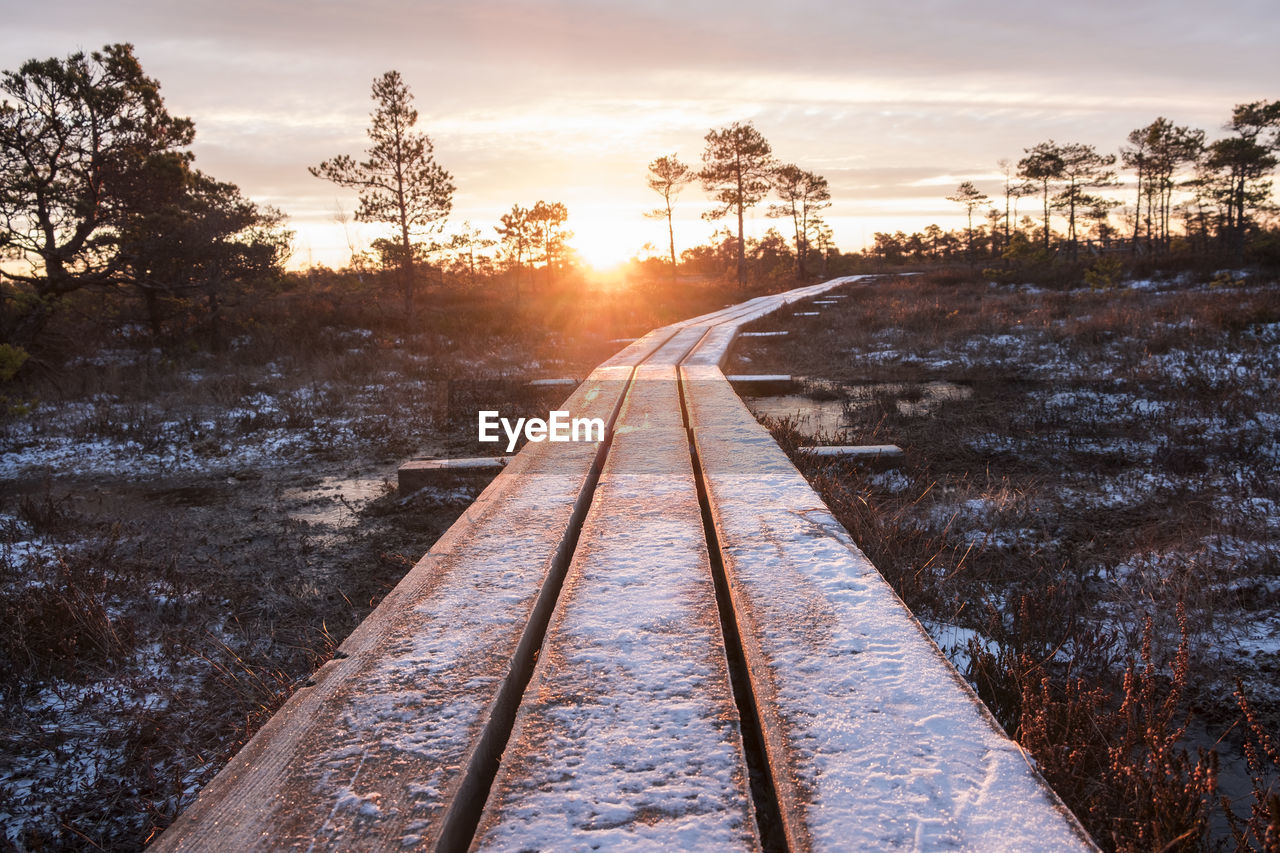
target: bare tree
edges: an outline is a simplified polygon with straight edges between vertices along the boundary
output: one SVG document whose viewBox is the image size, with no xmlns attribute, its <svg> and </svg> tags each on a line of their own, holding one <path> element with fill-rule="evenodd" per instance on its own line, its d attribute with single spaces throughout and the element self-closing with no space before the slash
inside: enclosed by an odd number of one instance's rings
<svg viewBox="0 0 1280 853">
<path fill-rule="evenodd" d="M 770 145 L 750 123 L 735 123 L 728 127 L 710 131 L 705 138 L 707 144 L 703 156 L 703 168 L 699 173 L 704 189 L 724 206 L 703 215 L 710 220 L 718 219 L 733 212 L 737 219 L 737 278 L 740 290 L 746 287 L 744 216 L 745 210 L 760 202 L 769 191 L 774 162 Z"/>
<path fill-rule="evenodd" d="M 428 136 L 412 130 L 418 119 L 411 94 L 397 71 L 391 70 L 372 83 L 372 98 L 377 104 L 367 133 L 372 143 L 366 151 L 367 159 L 360 162 L 348 155 L 340 155 L 308 169 L 311 174 L 359 191 L 360 205 L 356 212 L 356 220 L 391 223 L 397 229 L 397 240 L 386 244 L 399 267 L 406 312 L 411 316 L 415 313 L 416 260 L 412 237 L 415 232 L 439 230 L 451 209 L 454 187 L 451 176 L 434 161 L 432 142 Z"/>
<path fill-rule="evenodd" d="M 1004 242 L 1006 246 L 1010 244 L 1012 223 L 1017 221 L 1017 199 L 1034 194 L 1035 188 L 1033 184 L 1027 181 L 1013 181 L 1017 174 L 1015 166 L 1010 160 L 1003 158 L 998 161 L 1004 178 L 1004 192 L 1005 206 L 1003 218 Z"/>
<path fill-rule="evenodd" d="M 680 161 L 675 154 L 658 157 L 649 164 L 648 186 L 663 197 L 664 207 L 646 212 L 645 216 L 651 218 L 665 218 L 668 224 L 671 271 L 672 282 L 676 282 L 677 264 L 673 224 L 673 202 L 683 188 L 697 179 L 698 175 L 687 165 Z"/>
<path fill-rule="evenodd" d="M 469 219 L 462 223 L 458 233 L 454 234 L 450 242 L 450 247 L 459 253 L 459 257 L 465 257 L 468 273 L 469 283 L 474 284 L 477 278 L 476 259 L 477 248 L 482 251 L 495 245 L 495 240 L 484 238 L 481 230 L 472 226 Z"/>
</svg>

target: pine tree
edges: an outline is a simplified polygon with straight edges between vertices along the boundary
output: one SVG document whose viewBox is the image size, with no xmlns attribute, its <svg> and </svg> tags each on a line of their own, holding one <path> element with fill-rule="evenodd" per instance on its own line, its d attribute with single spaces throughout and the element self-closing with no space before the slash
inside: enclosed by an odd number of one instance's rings
<svg viewBox="0 0 1280 853">
<path fill-rule="evenodd" d="M 1044 248 L 1048 250 L 1050 243 L 1050 189 L 1053 183 L 1061 178 L 1065 166 L 1060 147 L 1050 140 L 1025 150 L 1028 156 L 1018 162 L 1018 176 L 1026 180 L 1038 183 L 1041 188 L 1043 207 L 1043 238 Z"/>
<path fill-rule="evenodd" d="M 718 219 L 733 212 L 737 218 L 737 277 L 739 288 L 745 290 L 746 282 L 744 211 L 760 202 L 768 193 L 774 166 L 771 147 L 761 134 L 749 123 L 735 123 L 725 129 L 710 131 L 705 138 L 707 144 L 703 156 L 703 168 L 699 173 L 703 186 L 723 207 L 704 214 L 706 219 Z"/>
<path fill-rule="evenodd" d="M 966 237 L 967 251 L 971 256 L 973 251 L 973 229 L 972 222 L 973 212 L 976 208 L 989 200 L 988 196 L 977 189 L 971 181 L 964 181 L 958 187 L 955 195 L 945 197 L 949 201 L 959 203 L 965 206 L 968 218 Z"/>
<path fill-rule="evenodd" d="M 683 188 L 697 179 L 697 175 L 689 166 L 681 162 L 675 154 L 656 158 L 649 165 L 648 186 L 663 197 L 664 207 L 644 213 L 648 218 L 665 218 L 668 225 L 672 283 L 676 281 L 677 263 L 675 248 L 673 222 L 673 202 Z"/>
<path fill-rule="evenodd" d="M 773 176 L 773 189 L 784 204 L 770 206 L 769 215 L 773 217 L 790 217 L 793 223 L 796 254 L 796 281 L 803 280 L 808 252 L 808 222 L 820 211 L 830 206 L 830 192 L 826 178 L 802 169 L 792 164 L 777 167 Z"/>
<path fill-rule="evenodd" d="M 377 104 L 367 133 L 372 143 L 366 151 L 367 159 L 360 162 L 348 155 L 340 155 L 308 169 L 311 174 L 359 191 L 360 204 L 355 217 L 361 221 L 390 223 L 396 228 L 395 259 L 399 266 L 406 313 L 415 314 L 416 254 L 412 238 L 415 231 L 439 230 L 451 209 L 454 187 L 451 176 L 433 159 L 433 145 L 428 135 L 412 130 L 418 119 L 411 94 L 397 71 L 392 70 L 375 80 L 372 87 L 372 98 Z"/>
</svg>

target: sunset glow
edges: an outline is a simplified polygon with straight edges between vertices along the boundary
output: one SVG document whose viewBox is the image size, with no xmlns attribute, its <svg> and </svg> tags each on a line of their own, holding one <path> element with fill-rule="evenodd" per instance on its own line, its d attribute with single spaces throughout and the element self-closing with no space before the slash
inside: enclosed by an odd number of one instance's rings
<svg viewBox="0 0 1280 853">
<path fill-rule="evenodd" d="M 636 254 L 639 245 L 644 243 L 637 229 L 622 223 L 598 219 L 585 221 L 569 221 L 575 236 L 570 242 L 584 262 L 597 270 L 604 271 L 624 263 Z"/>
<path fill-rule="evenodd" d="M 592 5 L 504 0 L 426 8 L 327 6 L 324 15 L 289 1 L 241 18 L 224 4 L 133 4 L 118 8 L 71 0 L 52 26 L 36 6 L 7 10 L 0 52 L 2 67 L 117 41 L 131 41 L 174 113 L 194 118 L 198 167 L 287 212 L 296 235 L 293 267 L 319 262 L 339 267 L 389 229 L 383 224 L 354 222 L 355 194 L 308 175 L 307 167 L 340 153 L 359 154 L 367 144 L 370 81 L 391 67 L 403 73 L 439 161 L 458 185 L 445 237 L 466 220 L 490 237 L 501 213 L 542 199 L 566 204 L 574 249 L 592 266 L 610 266 L 640 254 L 666 255 L 665 228 L 642 215 L 659 201 L 645 185 L 646 166 L 657 156 L 672 154 L 697 167 L 708 129 L 750 120 L 772 144 L 776 156 L 828 178 L 833 204 L 826 214 L 840 249 L 859 250 L 879 231 L 963 227 L 962 211 L 944 198 L 963 179 L 994 195 L 999 186 L 995 164 L 1047 139 L 1081 141 L 1114 152 L 1129 131 L 1160 115 L 1217 133 L 1234 103 L 1275 96 L 1280 80 L 1273 53 L 1280 16 L 1261 4 L 1235 0 L 1206 15 L 1191 4 L 1140 4 L 1122 9 L 1098 3 L 1032 9 L 999 2 L 967 4 L 962 12 L 929 2 L 835 6 L 814 1 L 782 9 L 768 2 L 703 4 L 690 8 L 626 2 Z M 696 184 L 685 189 L 675 210 L 678 251 L 705 240 L 716 226 L 699 218 L 710 202 Z M 783 223 L 767 218 L 767 202 L 752 208 L 748 227 L 755 236 Z M 1231 63 L 1170 61 L 1180 56 L 1231 56 Z M 1131 183 L 1114 191 L 1123 200 L 1132 194 Z"/>
</svg>

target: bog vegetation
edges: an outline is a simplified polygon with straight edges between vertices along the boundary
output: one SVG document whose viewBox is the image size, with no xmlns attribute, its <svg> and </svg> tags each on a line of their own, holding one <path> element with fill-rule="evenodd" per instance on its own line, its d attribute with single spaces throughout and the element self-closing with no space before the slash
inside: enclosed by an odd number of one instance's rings
<svg viewBox="0 0 1280 853">
<path fill-rule="evenodd" d="M 949 198 L 966 212 L 964 230 L 879 233 L 865 251 L 840 251 L 823 216 L 834 202 L 825 177 L 780 159 L 750 122 L 710 130 L 701 165 L 658 154 L 647 172 L 669 243 L 602 281 L 578 262 L 567 207 L 553 197 L 515 203 L 496 223 L 449 222 L 458 177 L 437 162 L 405 81 L 394 70 L 374 81 L 368 149 L 310 166 L 312 174 L 358 192 L 357 217 L 387 231 L 343 269 L 290 269 L 288 217 L 195 167 L 195 121 L 172 115 L 128 44 L 26 64 L 4 75 L 0 123 L 0 619 L 1 842 L 33 849 L 136 848 L 166 824 L 229 754 L 379 600 L 475 494 L 464 485 L 406 499 L 377 491 L 333 520 L 307 521 L 312 488 L 419 452 L 473 453 L 476 410 L 543 415 L 560 401 L 528 387 L 530 378 L 580 377 L 632 336 L 758 293 L 845 273 L 932 269 L 933 277 L 861 290 L 847 319 L 856 337 L 785 354 L 782 370 L 831 376 L 833 351 L 850 354 L 848 381 L 967 381 L 975 402 L 927 420 L 905 416 L 893 391 L 856 410 L 859 436 L 908 446 L 910 465 L 897 479 L 811 468 L 816 484 L 907 602 L 930 623 L 986 701 L 1107 847 L 1193 850 L 1214 838 L 1250 849 L 1277 849 L 1275 697 L 1257 688 L 1275 657 L 1220 667 L 1208 639 L 1275 610 L 1275 334 L 1280 237 L 1271 206 L 1280 103 L 1236 105 L 1219 139 L 1160 117 L 1133 131 L 1114 154 L 1080 143 L 1040 142 L 1005 162 L 999 188 L 963 182 Z M 684 245 L 673 214 L 695 184 L 715 203 L 706 216 L 731 222 L 702 245 Z M 1224 809 L 1214 759 L 1194 753 L 1225 730 L 1245 789 Z M 743 217 L 765 202 L 780 226 L 750 237 Z M 982 336 L 981 359 L 943 365 L 945 351 Z M 1125 287 L 1133 279 L 1175 282 L 1154 293 Z M 1272 544 L 1250 550 L 1239 543 L 1256 534 Z M 895 366 L 881 353 L 917 353 Z"/>
<path fill-rule="evenodd" d="M 804 318 L 789 337 L 741 340 L 735 371 L 791 371 L 815 378 L 814 393 L 843 414 L 842 427 L 816 435 L 804 412 L 770 422 L 776 435 L 862 548 L 1100 844 L 1114 850 L 1274 849 L 1280 830 L 1280 696 L 1274 679 L 1280 656 L 1280 547 L 1277 541 L 1280 305 L 1274 280 L 1225 286 L 1180 272 L 1107 291 L 998 284 L 963 270 L 873 281 L 818 317 Z M 906 453 L 902 468 L 880 472 L 810 456 L 801 448 L 813 443 L 900 445 Z"/>
</svg>

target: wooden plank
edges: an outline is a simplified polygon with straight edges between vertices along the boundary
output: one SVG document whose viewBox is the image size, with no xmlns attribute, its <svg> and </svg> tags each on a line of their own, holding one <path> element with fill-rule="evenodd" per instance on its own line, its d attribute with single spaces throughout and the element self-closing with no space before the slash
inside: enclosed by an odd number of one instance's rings
<svg viewBox="0 0 1280 853">
<path fill-rule="evenodd" d="M 401 465 L 397 471 L 397 488 L 400 495 L 408 495 L 418 490 L 429 487 L 446 488 L 464 484 L 475 484 L 493 478 L 512 460 L 514 456 L 491 456 L 487 457 L 412 459 Z"/>
<path fill-rule="evenodd" d="M 890 444 L 881 445 L 807 445 L 800 449 L 810 456 L 827 459 L 837 459 L 854 462 L 866 469 L 873 470 L 885 470 L 902 465 L 904 454 L 900 447 Z"/>
<path fill-rule="evenodd" d="M 727 348 L 702 347 L 686 363 L 682 376 L 695 441 L 787 838 L 791 850 L 885 849 L 1078 850 L 1095 849 L 1075 819 L 1031 767 L 905 607 L 734 392 L 717 367 Z"/>
<path fill-rule="evenodd" d="M 635 848 L 664 849 L 751 850 L 759 848 L 740 739 L 739 724 L 729 682 L 698 499 L 680 407 L 675 361 L 703 332 L 695 326 L 680 332 L 664 350 L 638 369 L 564 589 L 476 837 L 474 850 Z"/>
<path fill-rule="evenodd" d="M 601 448 L 585 443 L 529 444 L 342 645 L 340 657 L 320 668 L 311 686 L 296 692 L 155 843 L 156 851 L 300 848 L 316 850 L 371 850 L 435 844 L 446 827 L 445 814 L 463 789 L 470 766 L 494 758 L 486 727 L 511 699 L 515 661 L 534 652 L 528 627 L 541 608 L 549 614 L 568 555 L 570 529 L 584 516 Z M 672 334 L 660 333 L 596 370 L 566 403 L 573 416 L 614 418 L 636 362 L 651 354 Z"/>
<path fill-rule="evenodd" d="M 513 717 L 516 725 L 474 840 L 478 849 L 634 846 L 755 850 L 759 846 L 710 578 L 706 543 L 675 378 L 682 376 L 764 735 L 791 850 L 873 846 L 1080 849 L 1088 842 L 1016 751 L 727 384 L 717 365 L 741 324 L 844 283 L 837 280 L 744 303 L 650 333 L 601 365 L 565 404 L 575 416 L 621 416 L 611 450 L 573 443 L 528 445 L 325 665 L 244 748 L 157 843 L 156 850 L 455 848 L 472 840 L 463 813 L 479 807 L 486 767 L 495 767 Z M 704 343 L 676 373 L 679 356 L 702 337 Z M 517 711 L 522 669 L 534 675 Z M 545 652 L 533 663 L 548 618 Z M 583 535 L 569 560 L 578 523 Z"/>
<path fill-rule="evenodd" d="M 763 396 L 788 393 L 794 390 L 796 383 L 792 376 L 785 374 L 734 374 L 726 377 L 729 382 L 737 386 L 745 393 L 752 396 Z"/>
</svg>

